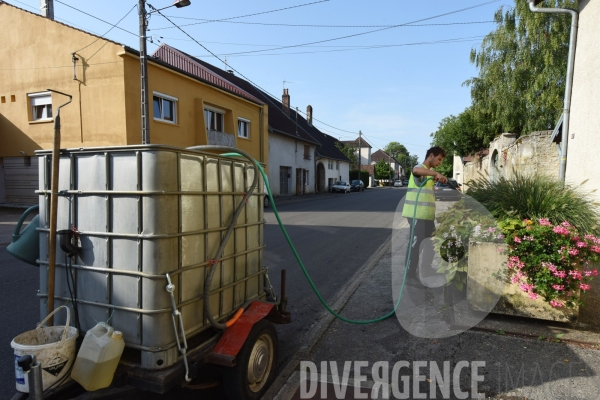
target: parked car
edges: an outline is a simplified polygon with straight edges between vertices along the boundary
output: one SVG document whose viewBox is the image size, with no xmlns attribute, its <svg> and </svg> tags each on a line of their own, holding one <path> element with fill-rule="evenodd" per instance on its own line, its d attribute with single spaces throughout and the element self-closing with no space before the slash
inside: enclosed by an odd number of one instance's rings
<svg viewBox="0 0 600 400">
<path fill-rule="evenodd" d="M 364 191 L 365 187 L 363 182 L 361 181 L 363 180 L 352 180 L 350 184 L 350 191 Z"/>
<path fill-rule="evenodd" d="M 451 185 L 458 190 L 461 191 L 461 186 L 463 186 L 454 179 L 450 178 L 448 180 Z"/>
<path fill-rule="evenodd" d="M 405 185 L 403 183 L 402 180 L 396 180 L 393 185 L 395 187 L 401 187 Z"/>
<path fill-rule="evenodd" d="M 456 201 L 460 199 L 461 193 L 457 190 L 458 186 L 455 186 L 450 183 L 446 183 L 436 182 L 434 186 L 434 191 L 436 200 L 445 200 Z"/>
<path fill-rule="evenodd" d="M 402 182 L 404 186 L 408 186 L 409 182 L 409 181 L 408 179 L 404 179 L 403 181 L 402 179 Z"/>
<path fill-rule="evenodd" d="M 350 185 L 348 182 L 344 181 L 337 181 L 332 187 L 332 192 L 338 192 L 349 193 L 350 191 Z"/>
</svg>

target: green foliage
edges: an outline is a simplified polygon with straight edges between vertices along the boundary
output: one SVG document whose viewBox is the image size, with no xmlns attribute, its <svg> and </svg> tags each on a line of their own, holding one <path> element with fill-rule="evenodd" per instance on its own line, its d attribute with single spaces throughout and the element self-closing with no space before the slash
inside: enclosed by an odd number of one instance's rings
<svg viewBox="0 0 600 400">
<path fill-rule="evenodd" d="M 356 169 L 349 171 L 349 177 L 350 181 L 355 180 L 357 179 L 361 179 L 366 188 L 369 187 L 369 172 L 367 171 L 361 170 L 360 173 L 360 178 L 358 176 L 358 171 L 359 170 Z"/>
<path fill-rule="evenodd" d="M 581 303 L 579 296 L 580 290 L 586 291 L 591 287 L 588 283 L 593 277 L 598 275 L 598 270 L 590 268 L 590 264 L 598 259 L 600 239 L 592 235 L 585 235 L 577 231 L 574 226 L 565 221 L 559 225 L 553 225 L 548 219 L 540 219 L 535 222 L 531 220 L 525 220 L 518 224 L 510 222 L 504 225 L 509 228 L 506 238 L 509 248 L 508 275 L 512 283 L 516 284 L 534 300 L 540 297 L 555 307 L 560 307 L 564 305 L 571 307 Z"/>
<path fill-rule="evenodd" d="M 346 144 L 342 144 L 341 142 L 336 142 L 335 145 L 350 161 L 350 170 L 356 170 L 357 168 L 357 160 L 358 162 L 357 155 L 357 148 Z"/>
<path fill-rule="evenodd" d="M 599 224 L 600 220 L 596 205 L 591 199 L 590 194 L 582 191 L 580 187 L 565 185 L 556 179 L 540 175 L 526 175 L 518 174 L 513 178 L 509 179 L 502 177 L 493 182 L 483 178 L 470 182 L 468 195 L 479 202 L 496 218 L 500 220 L 517 220 L 547 218 L 554 224 L 558 224 L 564 221 L 569 221 L 577 230 L 594 234 L 600 234 Z"/>
<path fill-rule="evenodd" d="M 469 60 L 478 68 L 478 76 L 468 80 L 463 84 L 471 87 L 472 107 L 471 105 L 472 118 L 476 125 L 475 135 L 486 144 L 499 134 L 505 132 L 511 132 L 521 135 L 538 130 L 552 129 L 558 120 L 563 108 L 571 17 L 563 14 L 534 13 L 529 10 L 527 1 L 515 1 L 514 7 L 503 6 L 495 13 L 496 29 L 485 37 L 479 50 L 472 49 Z M 556 7 L 577 9 L 577 0 L 545 0 L 542 7 Z"/>
<path fill-rule="evenodd" d="M 388 161 L 384 159 L 383 159 L 376 163 L 375 168 L 375 178 L 378 179 L 393 179 L 394 175 L 394 171 L 390 168 Z"/>
<path fill-rule="evenodd" d="M 481 132 L 478 127 L 473 115 L 472 109 L 470 106 L 457 116 L 452 115 L 443 119 L 440 123 L 437 131 L 431 134 L 432 140 L 432 146 L 439 146 L 445 149 L 447 156 L 445 160 L 451 160 L 453 154 L 464 156 L 477 152 L 488 145 L 489 141 L 485 142 Z"/>
<path fill-rule="evenodd" d="M 395 157 L 399 160 L 400 157 L 409 157 L 410 155 L 408 151 L 405 146 L 397 142 L 392 142 L 388 143 L 383 150 L 384 151 L 388 154 L 389 154 Z"/>
</svg>

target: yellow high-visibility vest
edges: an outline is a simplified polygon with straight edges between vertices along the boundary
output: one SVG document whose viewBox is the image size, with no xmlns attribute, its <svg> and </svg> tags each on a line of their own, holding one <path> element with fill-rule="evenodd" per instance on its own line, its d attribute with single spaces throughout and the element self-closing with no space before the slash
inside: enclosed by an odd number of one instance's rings
<svg viewBox="0 0 600 400">
<path fill-rule="evenodd" d="M 416 218 L 424 220 L 435 220 L 435 206 L 434 181 L 430 180 L 422 187 L 419 193 L 419 185 L 415 180 L 414 174 L 411 174 L 402 214 L 405 218 L 411 218 L 415 217 L 415 206 L 417 207 L 416 212 Z M 426 168 L 429 169 L 425 165 L 421 164 L 416 167 Z M 420 178 L 423 180 L 430 176 L 424 176 Z M 417 203 L 417 193 L 419 194 Z"/>
</svg>

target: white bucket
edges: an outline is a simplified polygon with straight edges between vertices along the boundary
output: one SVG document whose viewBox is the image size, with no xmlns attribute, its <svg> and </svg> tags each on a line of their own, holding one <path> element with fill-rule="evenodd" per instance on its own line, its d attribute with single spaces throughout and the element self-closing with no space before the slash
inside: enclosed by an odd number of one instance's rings
<svg viewBox="0 0 600 400">
<path fill-rule="evenodd" d="M 39 324 L 35 330 L 28 331 L 17 336 L 11 341 L 11 346 L 14 350 L 16 389 L 21 392 L 29 393 L 29 385 L 27 376 L 17 364 L 18 359 L 23 355 L 34 355 L 41 365 L 42 373 L 43 390 L 57 387 L 69 380 L 71 367 L 75 359 L 76 339 L 79 335 L 78 330 L 69 326 L 70 320 L 70 309 L 64 305 L 54 310 Z M 50 317 L 63 308 L 67 310 L 66 326 L 43 327 L 42 326 Z"/>
</svg>

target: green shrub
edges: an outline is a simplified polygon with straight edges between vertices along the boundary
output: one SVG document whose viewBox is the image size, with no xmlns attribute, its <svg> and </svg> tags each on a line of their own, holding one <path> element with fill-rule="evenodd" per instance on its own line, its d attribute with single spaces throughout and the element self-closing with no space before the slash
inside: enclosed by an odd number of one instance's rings
<svg viewBox="0 0 600 400">
<path fill-rule="evenodd" d="M 536 220 L 544 218 L 556 225 L 567 221 L 579 231 L 600 235 L 598 204 L 593 202 L 589 193 L 582 191 L 580 187 L 565 185 L 558 180 L 541 175 L 517 175 L 513 178 L 509 179 L 502 177 L 493 182 L 483 178 L 469 182 L 468 195 L 479 202 L 496 218 L 500 220 L 522 220 L 527 219 Z"/>
<path fill-rule="evenodd" d="M 358 179 L 362 180 L 362 181 L 365 186 L 365 188 L 369 187 L 370 176 L 368 171 L 365 171 L 361 170 L 360 173 L 360 178 L 358 178 L 358 170 L 353 170 L 349 171 L 349 177 L 350 181 Z"/>
</svg>

